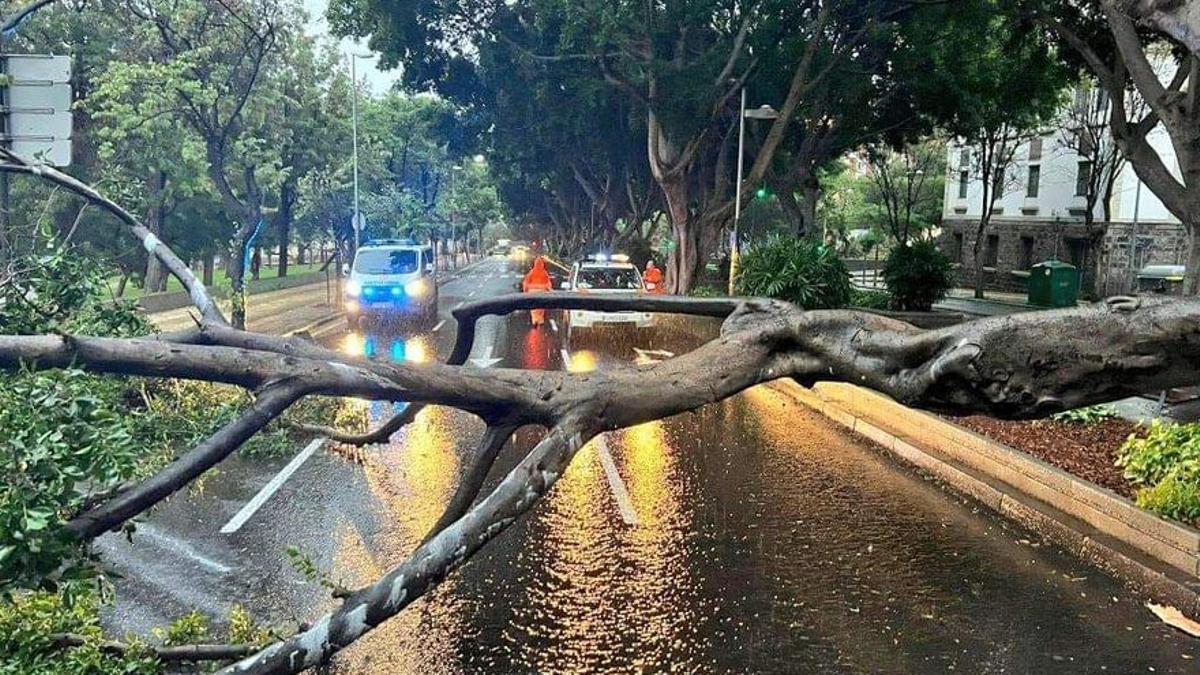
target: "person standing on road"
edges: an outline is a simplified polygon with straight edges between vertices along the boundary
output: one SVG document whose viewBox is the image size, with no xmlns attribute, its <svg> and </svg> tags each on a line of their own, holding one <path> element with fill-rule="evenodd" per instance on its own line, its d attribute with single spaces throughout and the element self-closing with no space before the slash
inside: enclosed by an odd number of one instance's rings
<svg viewBox="0 0 1200 675">
<path fill-rule="evenodd" d="M 522 284 L 522 290 L 527 293 L 538 292 L 546 292 L 552 290 L 552 282 L 546 269 L 544 257 L 538 256 L 534 261 L 532 269 L 524 278 Z M 537 328 L 545 323 L 545 309 L 531 309 L 530 314 L 532 325 Z"/>
<path fill-rule="evenodd" d="M 643 273 L 643 277 L 647 290 L 654 294 L 661 294 L 665 292 L 663 272 L 655 264 L 653 260 L 649 260 Z"/>
</svg>

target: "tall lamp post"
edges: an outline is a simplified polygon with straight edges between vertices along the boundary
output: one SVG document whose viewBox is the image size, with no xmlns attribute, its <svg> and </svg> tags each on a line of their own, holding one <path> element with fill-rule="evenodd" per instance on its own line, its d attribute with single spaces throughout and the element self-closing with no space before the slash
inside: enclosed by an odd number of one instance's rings
<svg viewBox="0 0 1200 675">
<path fill-rule="evenodd" d="M 737 175 L 735 191 L 735 210 L 730 243 L 730 268 L 728 286 L 729 295 L 734 295 L 735 280 L 740 256 L 740 248 L 739 229 L 744 163 L 744 147 L 745 119 L 773 120 L 779 118 L 779 113 L 767 104 L 755 109 L 746 109 L 747 92 L 744 86 L 741 91 L 741 97 L 739 111 L 739 126 Z"/>
<path fill-rule="evenodd" d="M 362 55 L 350 53 L 350 64 L 352 84 L 352 134 L 353 156 L 353 210 L 352 227 L 354 231 L 354 253 L 355 257 L 360 244 L 361 231 L 363 224 L 359 206 L 359 181 L 357 131 L 357 122 L 358 84 L 356 74 L 356 60 L 363 57 Z"/>
</svg>

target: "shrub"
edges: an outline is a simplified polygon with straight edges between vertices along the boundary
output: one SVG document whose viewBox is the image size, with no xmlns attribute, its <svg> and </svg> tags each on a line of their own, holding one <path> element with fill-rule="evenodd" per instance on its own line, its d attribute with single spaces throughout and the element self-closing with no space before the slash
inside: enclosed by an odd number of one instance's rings
<svg viewBox="0 0 1200 675">
<path fill-rule="evenodd" d="M 789 301 L 807 309 L 832 309 L 846 306 L 850 302 L 852 289 L 848 270 L 844 263 L 832 249 L 808 239 L 788 237 L 775 237 L 750 249 L 741 259 L 736 282 L 738 293 L 742 295 L 768 296 Z"/>
<path fill-rule="evenodd" d="M 887 293 L 878 291 L 866 290 L 856 288 L 852 290 L 851 304 L 853 307 L 877 310 L 884 310 L 889 309 L 891 302 L 891 298 Z"/>
<path fill-rule="evenodd" d="M 1123 467 L 1125 478 L 1144 487 L 1137 492 L 1137 501 L 1139 505 L 1162 515 L 1184 521 L 1194 522 L 1200 518 L 1200 423 L 1176 424 L 1154 420 L 1147 429 L 1144 437 L 1131 436 L 1118 451 L 1118 465 Z"/>
<path fill-rule="evenodd" d="M 889 254 L 883 269 L 883 278 L 897 309 L 909 311 L 930 311 L 933 304 L 944 297 L 953 284 L 952 264 L 946 256 L 940 252 L 932 241 L 920 241 L 905 247 L 898 247 Z"/>
<path fill-rule="evenodd" d="M 1065 411 L 1052 415 L 1051 419 L 1055 421 L 1072 423 L 1086 426 L 1095 424 L 1118 417 L 1117 409 L 1108 405 L 1095 405 Z"/>
<path fill-rule="evenodd" d="M 725 296 L 726 294 L 723 289 L 719 288 L 716 286 L 708 284 L 701 284 L 695 286 L 691 289 L 689 294 L 694 297 L 718 297 Z"/>
</svg>

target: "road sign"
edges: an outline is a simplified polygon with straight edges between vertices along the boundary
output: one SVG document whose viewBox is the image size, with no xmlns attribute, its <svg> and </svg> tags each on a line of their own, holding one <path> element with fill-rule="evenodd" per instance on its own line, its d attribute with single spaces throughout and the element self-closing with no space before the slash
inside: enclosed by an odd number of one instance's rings
<svg viewBox="0 0 1200 675">
<path fill-rule="evenodd" d="M 362 232 L 366 227 L 366 219 L 365 215 L 361 213 L 355 213 L 352 219 L 352 226 L 356 232 Z"/>
<path fill-rule="evenodd" d="M 4 134 L 1 138 L 14 153 L 26 158 L 57 166 L 65 166 L 71 164 L 72 104 L 70 57 L 32 54 L 3 54 L 4 78 L 0 83 L 4 90 L 3 107 L 0 111 L 4 116 Z"/>
</svg>

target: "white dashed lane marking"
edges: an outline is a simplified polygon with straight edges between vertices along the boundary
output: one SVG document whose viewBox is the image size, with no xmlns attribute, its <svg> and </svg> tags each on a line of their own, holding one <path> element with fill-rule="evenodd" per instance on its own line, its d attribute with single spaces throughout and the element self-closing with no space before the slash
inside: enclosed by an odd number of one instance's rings
<svg viewBox="0 0 1200 675">
<path fill-rule="evenodd" d="M 605 433 L 595 438 L 597 453 L 604 471 L 612 494 L 624 523 L 632 526 L 638 524 L 638 518 L 627 489 L 617 469 L 610 452 Z"/>
</svg>

